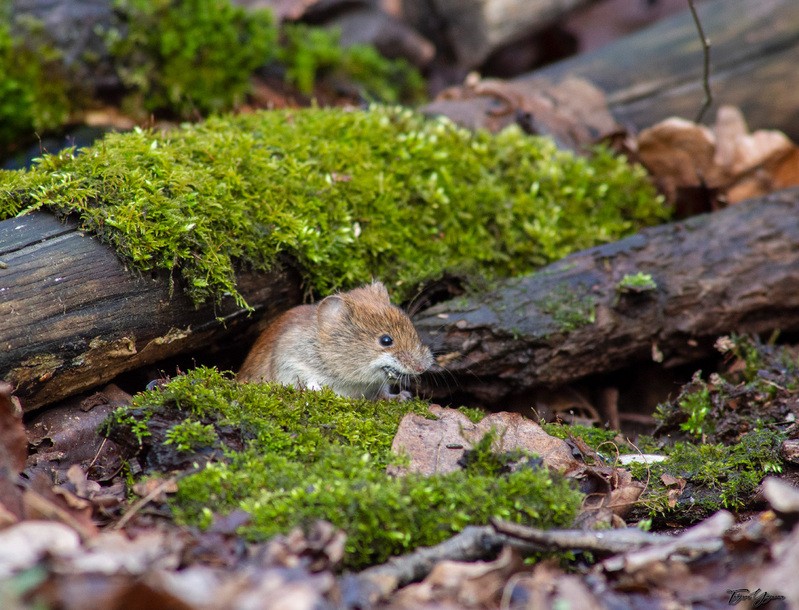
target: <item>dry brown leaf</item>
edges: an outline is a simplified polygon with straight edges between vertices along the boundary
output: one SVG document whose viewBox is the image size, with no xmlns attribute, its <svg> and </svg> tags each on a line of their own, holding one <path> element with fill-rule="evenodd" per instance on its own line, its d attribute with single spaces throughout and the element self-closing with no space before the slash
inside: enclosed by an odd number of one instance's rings
<svg viewBox="0 0 799 610">
<path fill-rule="evenodd" d="M 762 486 L 764 495 L 770 506 L 779 514 L 790 514 L 794 515 L 799 514 L 799 489 L 787 482 L 771 475 L 764 480 Z"/>
<path fill-rule="evenodd" d="M 456 561 L 439 561 L 425 579 L 420 583 L 407 586 L 400 590 L 393 599 L 393 608 L 417 608 L 423 604 L 451 604 L 455 607 L 468 608 L 481 607 L 494 607 L 499 600 L 507 579 L 513 574 L 522 568 L 523 563 L 520 556 L 509 547 L 505 547 L 495 561 L 462 562 Z"/>
<path fill-rule="evenodd" d="M 799 184 L 799 152 L 795 144 L 783 133 L 775 130 L 759 130 L 750 134 L 741 110 L 731 106 L 721 106 L 712 129 L 678 118 L 669 118 L 641 132 L 637 140 L 638 158 L 650 172 L 671 203 L 678 202 L 681 190 L 704 187 L 719 193 L 726 202 L 733 203 Z"/>
<path fill-rule="evenodd" d="M 584 468 L 580 475 L 582 482 L 581 486 L 587 494 L 583 502 L 582 510 L 577 520 L 581 528 L 592 529 L 600 525 L 609 525 L 613 527 L 624 527 L 623 519 L 637 502 L 645 487 L 642 483 L 633 480 L 630 472 L 625 469 L 599 465 L 589 465 Z"/>
<path fill-rule="evenodd" d="M 27 455 L 27 439 L 22 418 L 22 413 L 12 399 L 12 386 L 5 382 L 0 382 L 0 465 L 15 473 L 19 473 L 24 469 Z"/>
<path fill-rule="evenodd" d="M 508 583 L 508 590 L 504 599 L 508 599 L 511 592 L 518 598 L 527 601 L 523 607 L 539 609 L 564 608 L 578 608 L 588 610 L 598 610 L 605 607 L 590 591 L 583 580 L 576 576 L 566 574 L 552 561 L 545 561 L 537 564 L 531 573 Z"/>
<path fill-rule="evenodd" d="M 517 121 L 526 132 L 551 136 L 560 146 L 574 150 L 583 150 L 622 130 L 609 111 L 605 94 L 588 80 L 570 76 L 555 84 L 543 78 L 507 81 L 499 79 L 482 79 L 475 73 L 471 73 L 462 86 L 449 88 L 441 92 L 434 101 L 422 109 L 426 114 L 446 116 L 458 124 L 473 129 L 480 128 L 495 132 Z"/>
<path fill-rule="evenodd" d="M 53 486 L 49 478 L 41 473 L 35 473 L 23 495 L 23 503 L 25 516 L 29 519 L 41 519 L 58 521 L 71 527 L 85 540 L 93 537 L 98 533 L 98 529 L 92 520 L 92 506 L 61 487 Z"/>
<path fill-rule="evenodd" d="M 704 126 L 695 124 L 687 120 L 674 117 L 665 120 L 641 132 L 637 140 L 637 151 L 639 160 L 649 171 L 670 202 L 676 201 L 678 188 L 686 186 L 698 186 L 704 183 L 710 184 L 715 177 L 714 172 L 715 139 L 711 130 Z"/>
<path fill-rule="evenodd" d="M 660 478 L 662 483 L 668 488 L 668 505 L 673 508 L 676 505 L 679 498 L 682 494 L 687 482 L 683 477 L 676 477 L 669 474 L 663 474 Z"/>
<path fill-rule="evenodd" d="M 29 441 L 34 450 L 28 460 L 28 469 L 43 472 L 52 479 L 60 483 L 67 479 L 66 469 L 74 464 L 81 464 L 90 474 L 92 479 L 103 481 L 111 479 L 123 467 L 119 446 L 96 433 L 99 426 L 117 406 L 124 404 L 127 394 L 115 392 L 111 385 L 104 390 L 84 399 L 75 398 L 35 416 L 29 423 Z"/>
<path fill-rule="evenodd" d="M 141 497 L 148 497 L 152 496 L 150 499 L 156 502 L 165 502 L 167 499 L 167 494 L 177 493 L 178 489 L 177 481 L 173 478 L 167 478 L 152 477 L 138 482 L 132 486 L 132 490 Z"/>
<path fill-rule="evenodd" d="M 75 488 L 75 492 L 77 496 L 88 499 L 100 492 L 101 486 L 95 481 L 88 479 L 85 470 L 78 464 L 73 464 L 67 471 L 67 479 Z"/>
<path fill-rule="evenodd" d="M 432 404 L 430 410 L 438 419 L 432 420 L 413 414 L 407 414 L 401 422 L 391 447 L 395 453 L 407 455 L 411 461 L 406 469 L 395 469 L 396 473 L 409 472 L 428 475 L 451 472 L 460 468 L 458 462 L 465 452 L 492 430 L 497 433 L 493 449 L 498 452 L 522 449 L 539 455 L 547 466 L 561 472 L 568 472 L 580 468 L 581 464 L 574 459 L 567 443 L 546 433 L 539 425 L 517 413 L 502 412 L 489 415 L 477 424 L 473 423 L 462 412 Z"/>
<path fill-rule="evenodd" d="M 112 531 L 104 532 L 85 543 L 84 551 L 70 559 L 69 563 L 58 566 L 61 572 L 83 573 L 90 572 L 100 574 L 142 574 L 155 569 L 174 569 L 179 565 L 184 543 L 178 535 L 166 533 L 155 528 L 140 533 L 132 541 L 124 532 Z"/>
<path fill-rule="evenodd" d="M 0 578 L 8 577 L 19 571 L 32 567 L 46 555 L 57 557 L 69 555 L 78 550 L 80 546 L 80 539 L 75 530 L 61 523 L 46 521 L 29 520 L 10 526 L 0 532 Z"/>
<path fill-rule="evenodd" d="M 799 525 L 795 525 L 790 535 L 778 543 L 772 545 L 771 554 L 774 563 L 767 568 L 763 574 L 750 576 L 745 585 L 752 592 L 759 590 L 772 595 L 781 595 L 785 596 L 788 608 L 799 608 L 799 581 L 796 577 L 796 570 L 799 563 Z"/>
<path fill-rule="evenodd" d="M 346 540 L 346 533 L 326 521 L 318 520 L 306 535 L 300 528 L 295 528 L 286 536 L 275 536 L 267 545 L 264 556 L 264 562 L 268 565 L 273 565 L 291 568 L 301 566 L 312 572 L 318 572 L 330 569 L 338 565 L 343 560 Z"/>
</svg>

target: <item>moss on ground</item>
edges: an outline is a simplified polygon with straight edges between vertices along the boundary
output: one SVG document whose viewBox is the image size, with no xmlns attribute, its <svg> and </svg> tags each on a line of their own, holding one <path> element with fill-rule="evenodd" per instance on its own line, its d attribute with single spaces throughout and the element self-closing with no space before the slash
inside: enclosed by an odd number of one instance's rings
<svg viewBox="0 0 799 610">
<path fill-rule="evenodd" d="M 636 514 L 666 519 L 670 522 L 692 523 L 722 508 L 737 510 L 745 508 L 750 504 L 760 483 L 765 476 L 782 472 L 788 466 L 780 456 L 780 445 L 788 436 L 792 423 L 796 420 L 795 391 L 799 384 L 799 355 L 795 348 L 766 345 L 747 337 L 724 337 L 716 344 L 727 357 L 730 364 L 725 374 L 712 374 L 706 382 L 698 372 L 674 400 L 660 406 L 656 414 L 661 423 L 654 436 L 637 438 L 636 448 L 613 436 L 615 432 L 598 429 L 545 424 L 546 432 L 565 439 L 570 433 L 579 437 L 613 463 L 616 452 L 610 444 L 615 445 L 619 453 L 654 453 L 666 456 L 667 460 L 648 465 L 634 464 L 629 467 L 635 479 L 649 484 L 641 499 L 641 508 Z M 665 475 L 682 479 L 685 486 L 679 497 L 669 497 L 677 482 L 672 479 L 661 479 Z"/>
<path fill-rule="evenodd" d="M 514 127 L 496 136 L 462 130 L 446 119 L 427 120 L 410 110 L 376 107 L 368 111 L 321 109 L 262 112 L 246 116 L 215 118 L 165 133 L 141 130 L 126 134 L 112 134 L 90 148 L 43 157 L 30 171 L 0 172 L 0 218 L 43 207 L 80 216 L 83 227 L 98 234 L 139 270 L 180 270 L 195 301 L 231 294 L 237 298 L 234 269 L 237 262 L 268 270 L 283 253 L 298 261 L 310 286 L 321 294 L 381 277 L 400 298 L 413 294 L 420 283 L 448 272 L 500 277 L 524 273 L 580 249 L 616 239 L 664 219 L 665 209 L 640 168 L 599 149 L 590 160 L 557 150 L 551 140 L 529 137 Z"/>
<path fill-rule="evenodd" d="M 758 486 L 765 476 L 781 472 L 783 462 L 779 455 L 779 446 L 786 436 L 777 430 L 762 426 L 744 433 L 735 444 L 687 442 L 679 441 L 662 449 L 668 460 L 649 465 L 648 469 L 639 463 L 630 467 L 634 477 L 642 481 L 649 479 L 649 487 L 641 499 L 646 512 L 650 515 L 691 523 L 722 509 L 739 510 L 750 506 Z M 665 484 L 661 478 L 664 474 L 685 479 L 685 489 L 676 502 L 670 501 L 669 490 L 673 483 Z"/>
<path fill-rule="evenodd" d="M 399 421 L 407 411 L 429 415 L 423 402 L 372 401 L 344 399 L 328 391 L 308 392 L 282 386 L 237 383 L 213 369 L 202 368 L 175 379 L 165 387 L 135 396 L 133 406 L 117 411 L 113 418 L 126 429 L 135 421 L 140 431 L 163 412 L 178 412 L 183 421 L 166 431 L 167 437 L 189 439 L 184 448 L 195 450 L 201 437 L 225 457 L 206 466 L 199 472 L 182 478 L 172 508 L 181 522 L 207 527 L 215 515 L 241 508 L 252 515 L 252 521 L 241 533 L 257 541 L 324 518 L 348 532 L 346 565 L 354 569 L 419 546 L 438 543 L 470 524 L 484 524 L 492 516 L 542 527 L 569 525 L 578 510 L 582 496 L 560 477 L 550 475 L 546 469 L 527 467 L 511 473 L 503 473 L 504 460 L 474 455 L 465 469 L 447 475 L 391 477 L 385 473 L 388 465 L 402 460 L 389 451 Z M 230 435 L 237 431 L 244 449 L 235 452 L 218 439 Z M 207 433 L 211 425 L 220 433 L 216 437 Z M 139 435 L 146 444 L 154 439 Z M 489 452 L 490 442 L 481 447 Z"/>
</svg>

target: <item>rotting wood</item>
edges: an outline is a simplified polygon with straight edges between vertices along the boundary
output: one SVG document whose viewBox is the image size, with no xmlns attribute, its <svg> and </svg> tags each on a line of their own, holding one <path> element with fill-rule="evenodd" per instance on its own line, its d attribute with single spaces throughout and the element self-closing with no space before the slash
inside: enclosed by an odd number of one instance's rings
<svg viewBox="0 0 799 610">
<path fill-rule="evenodd" d="M 712 345 L 719 336 L 729 333 L 764 333 L 799 330 L 799 188 L 744 202 L 726 210 L 644 230 L 626 239 L 573 254 L 529 276 L 509 280 L 489 292 L 441 303 L 418 314 L 414 320 L 424 341 L 430 345 L 446 372 L 426 378 L 425 392 L 436 399 L 449 400 L 453 391 L 493 406 L 542 386 L 554 386 L 653 360 L 667 367 L 693 362 L 716 353 Z M 618 290 L 623 277 L 649 273 L 657 286 L 654 290 L 626 293 Z"/>
<path fill-rule="evenodd" d="M 113 250 L 78 230 L 78 225 L 70 220 L 62 222 L 44 211 L 0 222 L 0 315 L 0 378 L 12 382 L 27 411 L 112 380 L 120 373 L 182 353 L 205 349 L 240 332 L 262 313 L 267 317 L 302 301 L 298 276 L 286 270 L 267 274 L 241 273 L 238 280 L 239 290 L 255 311 L 253 316 L 226 298 L 218 307 L 211 304 L 196 308 L 184 294 L 176 277 L 173 291 L 166 273 L 142 274 L 129 271 Z"/>
</svg>

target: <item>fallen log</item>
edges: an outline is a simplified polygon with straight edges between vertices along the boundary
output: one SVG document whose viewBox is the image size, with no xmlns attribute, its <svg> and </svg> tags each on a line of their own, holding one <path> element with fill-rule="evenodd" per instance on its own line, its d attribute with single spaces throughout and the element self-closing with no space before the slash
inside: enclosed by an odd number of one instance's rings
<svg viewBox="0 0 799 610">
<path fill-rule="evenodd" d="M 585 129 L 584 120 L 596 131 L 588 118 L 596 110 L 579 99 L 565 101 L 557 89 L 566 81 L 578 81 L 594 87 L 606 97 L 606 109 L 620 126 L 640 130 L 670 116 L 695 119 L 704 102 L 702 45 L 691 13 L 687 10 L 590 53 L 582 54 L 509 81 L 504 90 L 493 81 L 484 87 L 465 86 L 462 94 L 450 91 L 423 109 L 426 113 L 446 115 L 468 128 L 482 127 L 496 130 L 517 120 L 541 134 L 552 134 L 567 145 L 574 146 L 569 138 L 563 138 L 563 121 L 571 122 L 574 129 Z M 795 69 L 799 53 L 799 4 L 790 0 L 711 0 L 697 4 L 697 9 L 705 32 L 711 42 L 710 85 L 713 92 L 713 104 L 704 115 L 704 122 L 712 122 L 720 105 L 733 105 L 740 108 L 752 129 L 779 129 L 795 140 L 799 140 L 799 72 Z M 610 134 L 600 130 L 593 134 L 594 140 Z M 517 101 L 529 101 L 530 109 Z"/>
<path fill-rule="evenodd" d="M 181 288 L 179 280 L 163 274 L 136 274 L 127 269 L 111 248 L 82 233 L 74 221 L 62 222 L 46 212 L 40 212 L 0 222 L 0 378 L 13 384 L 27 411 L 109 381 L 120 373 L 182 353 L 205 349 L 235 337 L 251 325 L 250 313 L 226 298 L 217 308 L 211 305 L 196 308 Z M 287 270 L 276 270 L 270 274 L 240 273 L 239 290 L 256 313 L 269 317 L 301 301 L 300 278 Z"/>
<path fill-rule="evenodd" d="M 701 359 L 711 353 L 714 340 L 724 333 L 799 330 L 799 190 L 791 190 L 742 204 L 721 212 L 649 229 L 619 242 L 577 253 L 528 277 L 510 280 L 493 292 L 439 304 L 416 316 L 417 327 L 455 383 L 438 384 L 432 378 L 425 391 L 444 400 L 453 388 L 492 405 L 535 387 L 565 384 L 596 373 L 609 372 L 653 358 L 668 367 Z M 173 356 L 232 342 L 251 324 L 247 312 L 229 302 L 197 309 L 163 274 L 143 275 L 128 271 L 112 250 L 80 232 L 74 222 L 62 223 L 47 213 L 38 213 L 0 223 L 0 361 L 0 377 L 13 383 L 27 411 L 109 381 L 119 373 Z M 261 316 L 260 327 L 278 312 L 301 301 L 298 278 L 287 270 L 269 276 L 241 273 L 239 283 L 243 295 Z M 651 290 L 623 280 L 639 273 L 651 275 Z"/>
<path fill-rule="evenodd" d="M 430 345 L 450 380 L 430 379 L 424 390 L 435 398 L 446 399 L 453 389 L 493 406 L 537 387 L 566 384 L 593 374 L 609 372 L 647 361 L 660 362 L 664 368 L 692 362 L 712 354 L 715 340 L 726 333 L 758 333 L 799 330 L 799 188 L 744 202 L 726 210 L 644 230 L 628 238 L 568 256 L 530 276 L 509 280 L 493 291 L 437 304 L 414 318 L 423 340 Z"/>
<path fill-rule="evenodd" d="M 479 66 L 490 54 L 503 46 L 542 31 L 576 8 L 589 4 L 587 0 L 401 0 L 402 15 L 410 24 L 443 47 L 451 50 L 460 68 L 470 69 Z"/>
</svg>

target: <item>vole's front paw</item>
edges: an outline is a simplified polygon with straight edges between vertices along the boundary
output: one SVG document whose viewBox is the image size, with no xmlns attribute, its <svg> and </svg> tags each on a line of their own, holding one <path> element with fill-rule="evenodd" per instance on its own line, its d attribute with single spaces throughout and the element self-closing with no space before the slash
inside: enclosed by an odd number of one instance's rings
<svg viewBox="0 0 799 610">
<path fill-rule="evenodd" d="M 402 402 L 412 399 L 413 395 L 407 390 L 403 390 L 396 394 L 391 393 L 388 389 L 384 389 L 379 398 L 386 400 L 394 400 Z"/>
</svg>

